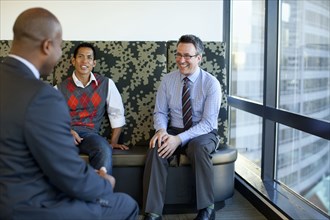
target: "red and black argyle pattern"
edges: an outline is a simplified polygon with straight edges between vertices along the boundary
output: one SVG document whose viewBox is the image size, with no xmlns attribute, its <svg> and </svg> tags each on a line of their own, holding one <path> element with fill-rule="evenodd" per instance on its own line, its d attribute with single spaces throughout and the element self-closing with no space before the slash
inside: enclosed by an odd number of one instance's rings
<svg viewBox="0 0 330 220">
<path fill-rule="evenodd" d="M 71 119 L 72 119 L 71 124 L 72 127 L 80 126 L 87 127 L 94 130 L 98 132 L 106 110 L 106 99 L 108 91 L 108 80 L 107 78 L 97 74 L 94 74 L 97 82 L 93 81 L 85 88 L 77 87 L 71 76 L 58 85 L 58 89 L 61 91 L 65 98 L 70 111 Z"/>
</svg>

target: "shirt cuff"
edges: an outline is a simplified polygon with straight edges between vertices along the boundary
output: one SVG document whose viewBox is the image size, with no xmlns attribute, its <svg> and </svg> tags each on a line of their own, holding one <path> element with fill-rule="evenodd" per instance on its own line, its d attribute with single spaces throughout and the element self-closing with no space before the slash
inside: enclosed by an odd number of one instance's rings
<svg viewBox="0 0 330 220">
<path fill-rule="evenodd" d="M 190 138 L 187 132 L 185 132 L 178 134 L 178 135 L 181 140 L 181 146 L 183 146 L 187 144 L 190 139 Z"/>
<path fill-rule="evenodd" d="M 125 117 L 120 117 L 122 118 L 110 119 L 111 128 L 116 128 L 121 127 L 125 125 Z"/>
</svg>

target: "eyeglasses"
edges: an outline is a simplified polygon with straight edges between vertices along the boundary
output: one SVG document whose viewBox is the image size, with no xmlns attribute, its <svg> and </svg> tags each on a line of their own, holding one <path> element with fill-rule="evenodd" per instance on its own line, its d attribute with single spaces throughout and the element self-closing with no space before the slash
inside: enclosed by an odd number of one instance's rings
<svg viewBox="0 0 330 220">
<path fill-rule="evenodd" d="M 192 55 L 185 54 L 183 55 L 179 53 L 175 53 L 175 58 L 177 59 L 181 59 L 182 57 L 186 60 L 189 60 L 194 57 L 198 56 L 198 54 Z"/>
</svg>

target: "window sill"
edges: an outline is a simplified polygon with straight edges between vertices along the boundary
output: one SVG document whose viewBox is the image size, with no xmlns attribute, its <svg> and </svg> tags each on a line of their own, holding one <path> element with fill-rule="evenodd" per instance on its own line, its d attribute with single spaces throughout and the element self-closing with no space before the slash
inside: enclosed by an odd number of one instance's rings
<svg viewBox="0 0 330 220">
<path fill-rule="evenodd" d="M 235 188 L 259 210 L 265 216 L 270 219 L 329 219 L 329 216 L 315 208 L 315 207 L 307 202 L 291 191 L 274 181 L 263 181 L 260 177 L 260 168 L 250 161 L 239 155 L 235 164 Z"/>
</svg>

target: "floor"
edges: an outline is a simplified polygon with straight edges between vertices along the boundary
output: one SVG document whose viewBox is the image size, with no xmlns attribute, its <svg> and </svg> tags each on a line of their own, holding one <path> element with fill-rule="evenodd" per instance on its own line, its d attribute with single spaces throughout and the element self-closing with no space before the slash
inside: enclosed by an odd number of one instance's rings
<svg viewBox="0 0 330 220">
<path fill-rule="evenodd" d="M 266 220 L 267 218 L 260 213 L 255 207 L 236 190 L 235 189 L 235 193 L 233 197 L 231 202 L 228 204 L 228 203 L 221 209 L 216 212 L 216 220 Z M 163 215 L 163 220 L 191 220 L 195 218 L 196 217 L 196 213 L 191 213 L 187 214 L 171 214 Z M 140 215 L 138 219 L 141 220 L 144 218 Z"/>
</svg>

